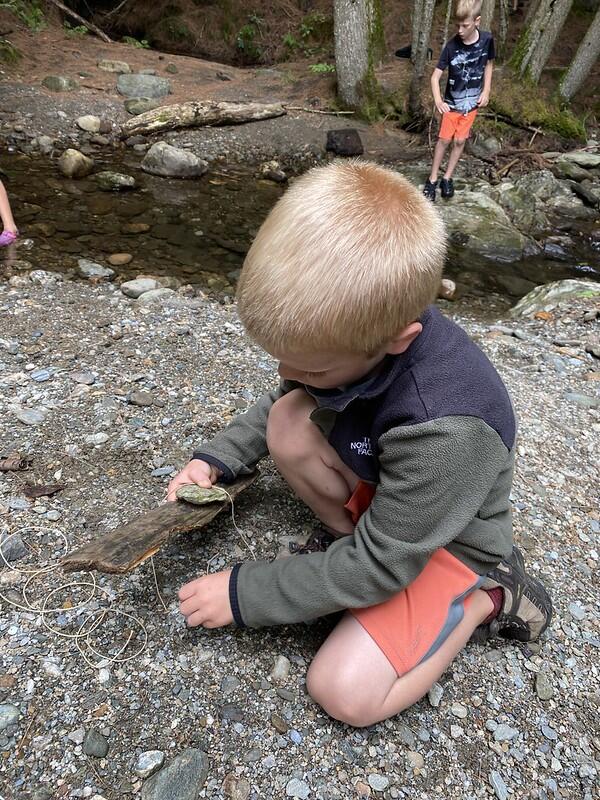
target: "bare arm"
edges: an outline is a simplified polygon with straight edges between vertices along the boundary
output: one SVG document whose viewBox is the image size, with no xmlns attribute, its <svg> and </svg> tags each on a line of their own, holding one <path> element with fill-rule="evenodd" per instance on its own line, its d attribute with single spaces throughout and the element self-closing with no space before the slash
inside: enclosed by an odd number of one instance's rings
<svg viewBox="0 0 600 800">
<path fill-rule="evenodd" d="M 484 71 L 484 82 L 482 91 L 478 101 L 478 107 L 482 108 L 488 105 L 491 87 L 493 68 L 493 61 L 487 61 Z"/>
<path fill-rule="evenodd" d="M 448 104 L 443 101 L 440 88 L 440 81 L 443 71 L 436 67 L 433 72 L 431 78 L 431 85 L 434 102 L 436 108 L 440 114 L 446 113 L 450 111 Z"/>
</svg>

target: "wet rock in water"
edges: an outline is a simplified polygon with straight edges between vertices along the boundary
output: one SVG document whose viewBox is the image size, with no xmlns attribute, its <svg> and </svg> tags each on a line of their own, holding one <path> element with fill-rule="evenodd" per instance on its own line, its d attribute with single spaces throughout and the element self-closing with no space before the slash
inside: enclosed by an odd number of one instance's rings
<svg viewBox="0 0 600 800">
<path fill-rule="evenodd" d="M 281 167 L 278 161 L 273 160 L 268 162 L 263 163 L 260 167 L 260 175 L 264 178 L 279 183 L 283 183 L 287 181 L 287 176 Z"/>
<path fill-rule="evenodd" d="M 54 144 L 55 140 L 51 137 L 46 135 L 41 135 L 35 140 L 39 149 L 42 154 L 50 154 L 54 148 Z M 32 142 L 33 145 L 33 139 Z"/>
<path fill-rule="evenodd" d="M 78 260 L 77 271 L 80 277 L 91 279 L 111 279 L 115 274 L 114 270 L 87 259 L 82 258 Z"/>
<path fill-rule="evenodd" d="M 97 62 L 97 67 L 102 70 L 110 73 L 127 74 L 131 73 L 131 66 L 126 62 L 118 60 L 104 59 Z"/>
<path fill-rule="evenodd" d="M 161 768 L 165 760 L 165 756 L 163 752 L 159 750 L 152 750 L 144 752 L 139 755 L 135 769 L 138 776 L 142 778 L 147 778 Z"/>
<path fill-rule="evenodd" d="M 133 255 L 129 253 L 115 253 L 108 256 L 107 261 L 113 266 L 123 266 L 130 263 L 133 259 Z"/>
<path fill-rule="evenodd" d="M 440 286 L 438 292 L 438 298 L 446 299 L 449 300 L 453 299 L 456 293 L 456 283 L 450 279 L 446 278 L 442 278 Z"/>
<path fill-rule="evenodd" d="M 86 733 L 82 748 L 84 753 L 89 756 L 100 758 L 104 758 L 108 754 L 109 746 L 107 739 L 98 731 L 92 728 Z"/>
<path fill-rule="evenodd" d="M 136 299 L 146 292 L 158 289 L 159 285 L 158 281 L 148 278 L 140 278 L 125 282 L 120 287 L 122 293 L 131 298 Z"/>
<path fill-rule="evenodd" d="M 142 98 L 161 98 L 171 93 L 171 85 L 168 79 L 152 75 L 137 73 L 130 74 L 120 74 L 117 80 L 117 90 L 120 94 L 129 97 Z"/>
<path fill-rule="evenodd" d="M 540 311 L 552 311 L 559 303 L 580 297 L 591 297 L 600 294 L 600 284 L 593 281 L 574 279 L 561 280 L 539 286 L 525 296 L 511 309 L 510 314 L 513 318 L 531 316 Z"/>
<path fill-rule="evenodd" d="M 185 749 L 171 764 L 153 775 L 144 783 L 141 796 L 143 800 L 166 800 L 166 798 L 177 798 L 177 800 L 195 800 L 204 784 L 208 775 L 209 764 L 207 755 L 198 749 Z"/>
<path fill-rule="evenodd" d="M 138 303 L 143 304 L 148 304 L 161 301 L 175 296 L 176 292 L 172 289 L 162 287 L 160 288 L 156 288 L 144 293 L 138 299 Z"/>
<path fill-rule="evenodd" d="M 124 106 L 127 112 L 132 115 L 138 115 L 157 108 L 162 104 L 159 100 L 147 97 L 137 97 L 135 98 L 130 98 L 124 102 Z"/>
<path fill-rule="evenodd" d="M 150 224 L 142 222 L 133 222 L 121 225 L 121 233 L 128 235 L 131 234 L 135 235 L 148 232 L 151 228 Z"/>
<path fill-rule="evenodd" d="M 20 711 L 17 707 L 10 703 L 0 704 L 0 731 L 5 730 L 10 725 L 12 725 L 17 722 L 20 716 Z"/>
<path fill-rule="evenodd" d="M 189 151 L 174 147 L 163 141 L 159 141 L 151 146 L 141 164 L 142 169 L 149 173 L 166 177 L 189 178 L 199 177 L 207 171 L 208 164 Z"/>
<path fill-rule="evenodd" d="M 103 191 L 124 191 L 131 190 L 136 188 L 136 182 L 134 177 L 125 174 L 109 171 L 103 171 L 96 174 L 95 177 L 99 189 Z"/>
<path fill-rule="evenodd" d="M 100 118 L 94 115 L 84 115 L 77 118 L 76 121 L 77 126 L 82 130 L 89 133 L 99 133 L 100 129 L 101 122 Z"/>
<path fill-rule="evenodd" d="M 357 156 L 363 154 L 364 148 L 359 134 L 356 129 L 339 129 L 335 130 L 329 130 L 327 133 L 326 150 L 341 156 Z"/>
<path fill-rule="evenodd" d="M 63 175 L 69 178 L 82 178 L 87 176 L 94 170 L 94 161 L 76 149 L 70 148 L 63 152 L 58 161 L 59 168 Z"/>
<path fill-rule="evenodd" d="M 27 555 L 28 551 L 19 533 L 10 534 L 2 533 L 0 535 L 0 549 L 5 560 L 11 562 L 19 560 Z M 3 566 L 3 562 L 0 558 L 0 568 Z"/>
<path fill-rule="evenodd" d="M 65 92 L 72 91 L 79 88 L 79 83 L 74 79 L 64 76 L 47 76 L 42 81 L 42 85 L 51 91 L 58 92 Z"/>
</svg>

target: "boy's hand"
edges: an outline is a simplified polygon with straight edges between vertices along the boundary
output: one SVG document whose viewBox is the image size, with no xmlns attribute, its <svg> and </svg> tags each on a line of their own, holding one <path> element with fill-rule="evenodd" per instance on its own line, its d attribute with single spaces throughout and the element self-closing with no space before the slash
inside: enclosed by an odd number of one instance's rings
<svg viewBox="0 0 600 800">
<path fill-rule="evenodd" d="M 180 611 L 185 616 L 187 626 L 192 627 L 200 625 L 206 628 L 215 628 L 231 624 L 233 619 L 229 598 L 229 581 L 231 570 L 228 570 L 200 577 L 186 584 L 179 589 Z"/>
<path fill-rule="evenodd" d="M 489 95 L 484 92 L 480 96 L 477 102 L 477 106 L 480 108 L 486 107 L 488 105 L 489 101 Z"/>
<path fill-rule="evenodd" d="M 181 485 L 194 484 L 206 488 L 210 488 L 218 479 L 223 473 L 213 465 L 199 459 L 194 459 L 172 479 L 168 486 L 166 501 L 176 501 L 176 491 Z"/>
<path fill-rule="evenodd" d="M 443 101 L 440 101 L 435 103 L 437 111 L 441 114 L 447 113 L 451 111 L 450 107 L 447 103 Z"/>
</svg>

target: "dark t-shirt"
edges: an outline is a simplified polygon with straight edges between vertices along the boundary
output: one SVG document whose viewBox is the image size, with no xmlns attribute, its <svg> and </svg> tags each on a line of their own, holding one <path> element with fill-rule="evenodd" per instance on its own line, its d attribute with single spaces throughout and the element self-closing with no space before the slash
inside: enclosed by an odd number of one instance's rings
<svg viewBox="0 0 600 800">
<path fill-rule="evenodd" d="M 444 101 L 454 110 L 464 113 L 468 112 L 475 108 L 483 87 L 484 70 L 488 61 L 495 58 L 494 40 L 491 33 L 486 31 L 479 31 L 479 37 L 477 41 L 469 45 L 464 44 L 457 34 L 446 44 L 440 56 L 437 66 L 442 71 L 448 68 L 448 79 L 444 96 Z"/>
</svg>

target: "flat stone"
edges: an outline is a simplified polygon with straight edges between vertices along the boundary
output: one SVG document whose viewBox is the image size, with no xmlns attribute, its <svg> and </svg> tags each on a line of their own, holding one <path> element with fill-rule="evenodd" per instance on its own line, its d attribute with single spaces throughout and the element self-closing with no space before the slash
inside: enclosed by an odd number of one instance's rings
<svg viewBox="0 0 600 800">
<path fill-rule="evenodd" d="M 511 317 L 529 317 L 540 311 L 552 311 L 559 303 L 582 297 L 592 297 L 600 295 L 600 284 L 591 280 L 573 279 L 567 279 L 538 286 L 519 301 L 510 311 Z"/>
<path fill-rule="evenodd" d="M 595 168 L 600 167 L 600 154 L 586 151 L 573 151 L 562 154 L 560 158 L 564 161 L 569 161 L 576 164 L 581 167 L 588 168 Z"/>
<path fill-rule="evenodd" d="M 84 371 L 71 373 L 70 377 L 74 381 L 79 384 L 86 385 L 93 385 L 95 381 L 95 377 L 92 372 Z"/>
<path fill-rule="evenodd" d="M 94 115 L 84 115 L 77 118 L 76 121 L 77 126 L 82 130 L 89 133 L 99 133 L 101 124 L 100 118 Z"/>
<path fill-rule="evenodd" d="M 535 680 L 535 690 L 539 699 L 544 701 L 549 700 L 553 697 L 555 693 L 548 674 L 547 672 L 541 670 L 537 674 Z"/>
<path fill-rule="evenodd" d="M 166 288 L 156 288 L 144 293 L 138 299 L 139 304 L 148 304 L 176 296 L 176 292 L 172 289 Z"/>
<path fill-rule="evenodd" d="M 153 405 L 154 401 L 153 395 L 149 392 L 142 390 L 136 390 L 131 392 L 127 396 L 127 402 L 132 405 L 140 407 L 148 407 Z"/>
<path fill-rule="evenodd" d="M 508 725 L 503 723 L 498 725 L 494 731 L 493 736 L 494 740 L 498 742 L 509 741 L 513 739 L 518 736 L 519 732 L 518 730 Z"/>
<path fill-rule="evenodd" d="M 250 794 L 251 786 L 248 780 L 242 777 L 235 776 L 235 773 L 230 773 L 225 778 L 222 785 L 222 789 L 223 795 L 231 800 L 247 800 Z"/>
<path fill-rule="evenodd" d="M 120 74 L 117 80 L 117 91 L 122 95 L 129 97 L 142 98 L 161 98 L 171 93 L 171 85 L 168 79 L 152 75 L 131 73 L 133 74 Z"/>
<path fill-rule="evenodd" d="M 69 77 L 63 76 L 47 76 L 42 81 L 42 85 L 51 91 L 58 92 L 65 92 L 72 91 L 79 88 L 79 83 L 75 80 Z"/>
<path fill-rule="evenodd" d="M 126 191 L 135 189 L 137 185 L 135 178 L 131 176 L 120 173 L 109 171 L 103 171 L 96 174 L 95 177 L 99 189 L 103 191 Z"/>
<path fill-rule="evenodd" d="M 424 758 L 419 752 L 415 751 L 408 751 L 406 754 L 407 760 L 410 766 L 415 769 L 421 769 L 424 765 Z"/>
<path fill-rule="evenodd" d="M 149 173 L 165 177 L 186 178 L 194 178 L 202 176 L 208 170 L 208 163 L 187 150 L 170 145 L 163 140 L 152 145 L 146 154 L 141 164 L 142 170 Z"/>
<path fill-rule="evenodd" d="M 47 410 L 40 408 L 24 408 L 20 407 L 13 407 L 12 410 L 13 415 L 21 422 L 26 425 L 35 426 L 42 424 L 45 420 L 47 415 Z"/>
<path fill-rule="evenodd" d="M 600 408 L 600 396 L 591 396 L 570 392 L 565 394 L 565 398 L 570 401 L 584 408 Z"/>
<path fill-rule="evenodd" d="M 428 693 L 428 698 L 429 702 L 432 707 L 438 707 L 440 704 L 444 693 L 444 689 L 439 683 L 435 682 L 432 686 Z"/>
<path fill-rule="evenodd" d="M 243 713 L 241 709 L 234 704 L 227 703 L 229 704 L 225 704 L 221 707 L 219 712 L 222 719 L 227 720 L 234 722 L 238 722 L 243 720 Z"/>
<path fill-rule="evenodd" d="M 283 719 L 279 714 L 273 713 L 271 716 L 271 722 L 273 726 L 279 733 L 284 734 L 288 732 L 289 728 L 288 724 Z"/>
<path fill-rule="evenodd" d="M 141 753 L 138 758 L 135 769 L 138 776 L 142 778 L 147 778 L 161 768 L 165 759 L 165 754 L 159 750 L 152 750 Z"/>
<path fill-rule="evenodd" d="M 309 785 L 304 781 L 293 777 L 286 785 L 286 796 L 294 798 L 298 798 L 301 800 L 305 800 L 309 797 L 310 791 Z"/>
<path fill-rule="evenodd" d="M 139 115 L 155 109 L 161 105 L 161 101 L 159 100 L 147 97 L 136 97 L 127 99 L 124 103 L 124 106 L 127 112 L 132 115 Z"/>
<path fill-rule="evenodd" d="M 108 256 L 107 261 L 113 266 L 123 266 L 130 263 L 133 259 L 133 255 L 129 253 L 115 253 Z"/>
<path fill-rule="evenodd" d="M 274 666 L 269 676 L 270 680 L 277 685 L 281 685 L 285 684 L 288 678 L 291 665 L 289 659 L 282 655 L 278 655 L 275 660 Z"/>
<path fill-rule="evenodd" d="M 140 278 L 122 283 L 120 287 L 122 293 L 131 298 L 136 299 L 146 292 L 160 288 L 158 281 L 148 278 Z"/>
<path fill-rule="evenodd" d="M 114 270 L 87 259 L 83 258 L 78 260 L 78 265 L 77 270 L 80 277 L 98 279 L 111 279 L 115 274 Z"/>
<path fill-rule="evenodd" d="M 492 771 L 489 776 L 489 782 L 493 789 L 495 793 L 498 800 L 507 800 L 508 796 L 508 791 L 505 783 L 501 775 L 496 771 Z"/>
<path fill-rule="evenodd" d="M 19 533 L 9 534 L 4 532 L 0 534 L 0 549 L 5 560 L 11 562 L 19 560 L 27 555 L 28 551 Z M 0 569 L 4 564 L 3 560 L 0 559 Z"/>
<path fill-rule="evenodd" d="M 83 751 L 86 755 L 99 758 L 105 758 L 108 753 L 109 747 L 108 741 L 100 732 L 93 728 L 86 733 L 83 743 Z"/>
<path fill-rule="evenodd" d="M 69 148 L 62 153 L 57 162 L 60 170 L 64 176 L 72 179 L 83 178 L 90 174 L 94 168 L 94 164 L 93 160 L 74 148 Z"/>
<path fill-rule="evenodd" d="M 118 60 L 104 59 L 97 62 L 97 67 L 102 70 L 110 73 L 127 74 L 131 73 L 131 66 L 126 62 Z"/>
<path fill-rule="evenodd" d="M 468 709 L 463 705 L 459 703 L 453 703 L 450 710 L 452 714 L 458 718 L 463 719 L 467 717 L 468 713 Z"/>
<path fill-rule="evenodd" d="M 367 781 L 370 787 L 375 791 L 379 792 L 383 792 L 389 785 L 389 779 L 385 776 L 373 773 L 368 776 Z"/>
<path fill-rule="evenodd" d="M 121 232 L 125 234 L 131 234 L 135 235 L 145 233 L 151 229 L 151 225 L 147 223 L 141 222 L 134 222 L 130 223 L 127 223 L 121 226 Z"/>
<path fill-rule="evenodd" d="M 208 776 L 209 764 L 207 754 L 197 749 L 190 748 L 185 750 L 172 761 L 170 765 L 153 774 L 143 785 L 141 794 L 142 800 L 197 800 L 200 791 L 204 785 Z"/>
<path fill-rule="evenodd" d="M 4 730 L 9 726 L 15 724 L 18 720 L 21 713 L 18 707 L 10 703 L 0 704 L 0 731 Z"/>
</svg>

